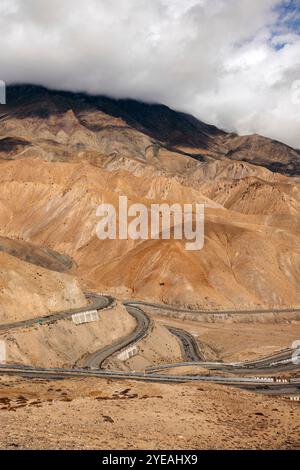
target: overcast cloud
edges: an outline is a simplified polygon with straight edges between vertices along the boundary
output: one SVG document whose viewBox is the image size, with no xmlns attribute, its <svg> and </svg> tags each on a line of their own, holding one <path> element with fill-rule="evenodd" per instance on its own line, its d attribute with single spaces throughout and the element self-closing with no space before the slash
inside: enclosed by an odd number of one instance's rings
<svg viewBox="0 0 300 470">
<path fill-rule="evenodd" d="M 130 97 L 155 102 L 162 102 L 174 108 L 190 112 L 202 120 L 239 133 L 258 133 L 272 137 L 300 148 L 300 103 L 292 102 L 292 83 L 300 78 L 300 15 L 299 0 L 280 1 L 274 0 L 0 0 L 0 78 L 8 83 L 23 82 L 42 84 L 53 88 L 84 91 L 120 97 Z"/>
</svg>

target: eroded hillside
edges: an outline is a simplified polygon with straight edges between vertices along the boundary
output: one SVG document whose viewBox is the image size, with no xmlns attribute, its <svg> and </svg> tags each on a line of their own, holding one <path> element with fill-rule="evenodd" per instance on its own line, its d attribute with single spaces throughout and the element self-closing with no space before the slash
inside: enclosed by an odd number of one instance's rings
<svg viewBox="0 0 300 470">
<path fill-rule="evenodd" d="M 298 152 L 282 144 L 257 136 L 240 138 L 204 124 L 191 117 L 162 106 L 146 105 L 124 100 L 119 101 L 76 94 L 51 92 L 37 87 L 16 87 L 8 91 L 8 105 L 4 107 L 0 119 L 0 235 L 48 248 L 72 258 L 75 262 L 74 268 L 82 287 L 108 291 L 123 297 L 147 298 L 174 304 L 213 308 L 300 305 L 300 243 L 299 232 L 300 196 L 298 179 L 291 176 L 291 160 L 296 169 L 298 162 Z M 96 236 L 96 208 L 102 202 L 118 204 L 119 195 L 127 195 L 130 203 L 141 202 L 148 206 L 153 203 L 206 203 L 205 245 L 203 251 L 189 252 L 185 250 L 185 241 L 99 240 Z M 273 161 L 280 173 L 271 172 Z"/>
<path fill-rule="evenodd" d="M 4 253 L 0 253 L 0 322 L 1 324 L 24 320 L 48 314 L 50 312 L 85 306 L 87 302 L 75 278 L 67 274 L 57 273 L 31 264 L 23 261 L 14 256 Z"/>
</svg>

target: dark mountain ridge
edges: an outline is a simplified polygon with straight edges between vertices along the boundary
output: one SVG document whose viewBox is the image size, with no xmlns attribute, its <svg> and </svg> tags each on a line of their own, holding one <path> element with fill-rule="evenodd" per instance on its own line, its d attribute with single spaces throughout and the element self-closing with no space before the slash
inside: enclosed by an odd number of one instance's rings
<svg viewBox="0 0 300 470">
<path fill-rule="evenodd" d="M 121 134 L 124 141 L 130 139 L 128 134 L 124 135 L 129 129 L 147 136 L 153 145 L 157 144 L 171 150 L 198 158 L 203 155 L 207 155 L 217 158 L 225 156 L 233 160 L 239 160 L 266 167 L 270 170 L 292 176 L 300 174 L 300 152 L 286 145 L 271 139 L 256 135 L 241 136 L 221 130 L 214 126 L 203 123 L 193 116 L 185 113 L 176 111 L 162 104 L 150 104 L 130 99 L 115 99 L 105 96 L 94 96 L 83 93 L 74 93 L 66 91 L 51 90 L 41 86 L 29 85 L 16 85 L 7 87 L 7 104 L 0 107 L 0 152 L 6 152 L 15 148 L 18 152 L 30 144 L 25 137 L 13 132 L 13 126 L 8 124 L 12 119 L 23 120 L 35 118 L 42 122 L 47 120 L 54 116 L 59 117 L 71 110 L 80 124 L 89 131 L 97 134 L 97 142 L 101 140 L 101 132 L 105 129 L 106 135 L 111 129 L 111 140 L 118 140 Z M 123 121 L 123 126 L 115 123 L 114 118 Z M 79 142 L 76 144 L 84 150 L 86 144 Z M 139 148 L 138 152 L 143 153 L 145 148 Z M 61 126 L 62 129 L 72 126 Z M 102 117 L 106 116 L 104 123 Z"/>
</svg>

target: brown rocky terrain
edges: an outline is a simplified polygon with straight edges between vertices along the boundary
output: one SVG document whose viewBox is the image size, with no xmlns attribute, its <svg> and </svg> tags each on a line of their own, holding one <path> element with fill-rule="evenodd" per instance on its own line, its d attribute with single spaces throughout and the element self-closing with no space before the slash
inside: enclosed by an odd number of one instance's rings
<svg viewBox="0 0 300 470">
<path fill-rule="evenodd" d="M 299 403 L 291 402 L 286 398 L 265 396 L 226 387 L 206 384 L 185 385 L 177 384 L 176 387 L 164 384 L 146 384 L 131 382 L 110 382 L 93 379 L 48 382 L 0 377 L 0 448 L 5 449 L 168 449 L 300 449 L 299 415 L 300 411 Z"/>
<path fill-rule="evenodd" d="M 7 253 L 29 263 L 42 267 L 46 269 L 58 272 L 70 272 L 74 264 L 70 258 L 47 248 L 37 246 L 20 240 L 7 238 L 8 237 L 0 237 L 0 252 Z"/>
<path fill-rule="evenodd" d="M 1 106 L 0 125 L 0 235 L 53 250 L 74 259 L 74 269 L 82 287 L 108 291 L 118 296 L 152 299 L 174 304 L 214 308 L 300 305 L 300 263 L 299 219 L 300 193 L 297 178 L 291 177 L 291 164 L 298 166 L 299 152 L 284 145 L 259 136 L 238 137 L 202 123 L 192 117 L 159 105 L 148 105 L 128 100 L 114 100 L 77 94 L 49 91 L 42 88 L 29 86 L 8 88 L 8 106 Z M 185 203 L 205 202 L 206 208 L 205 246 L 201 252 L 187 252 L 183 241 L 100 241 L 96 236 L 96 208 L 102 201 L 117 205 L 119 195 L 127 195 L 130 203 L 142 202 L 148 206 L 154 202 Z M 271 172 L 273 161 L 279 173 Z"/>
<path fill-rule="evenodd" d="M 87 302 L 85 297 L 78 284 L 77 280 L 72 276 L 48 270 L 44 268 L 32 265 L 6 253 L 0 253 L 0 323 L 10 323 L 16 321 L 24 320 L 39 316 L 46 315 L 50 312 L 85 306 Z"/>
</svg>

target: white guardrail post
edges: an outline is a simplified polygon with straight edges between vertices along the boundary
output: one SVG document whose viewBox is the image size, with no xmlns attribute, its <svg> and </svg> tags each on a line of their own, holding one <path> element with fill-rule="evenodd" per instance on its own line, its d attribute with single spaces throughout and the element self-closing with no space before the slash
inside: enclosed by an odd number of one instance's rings
<svg viewBox="0 0 300 470">
<path fill-rule="evenodd" d="M 99 315 L 97 310 L 91 310 L 93 311 L 88 311 L 77 313 L 72 315 L 72 319 L 75 324 L 78 325 L 86 323 L 94 322 L 99 320 Z"/>
</svg>

